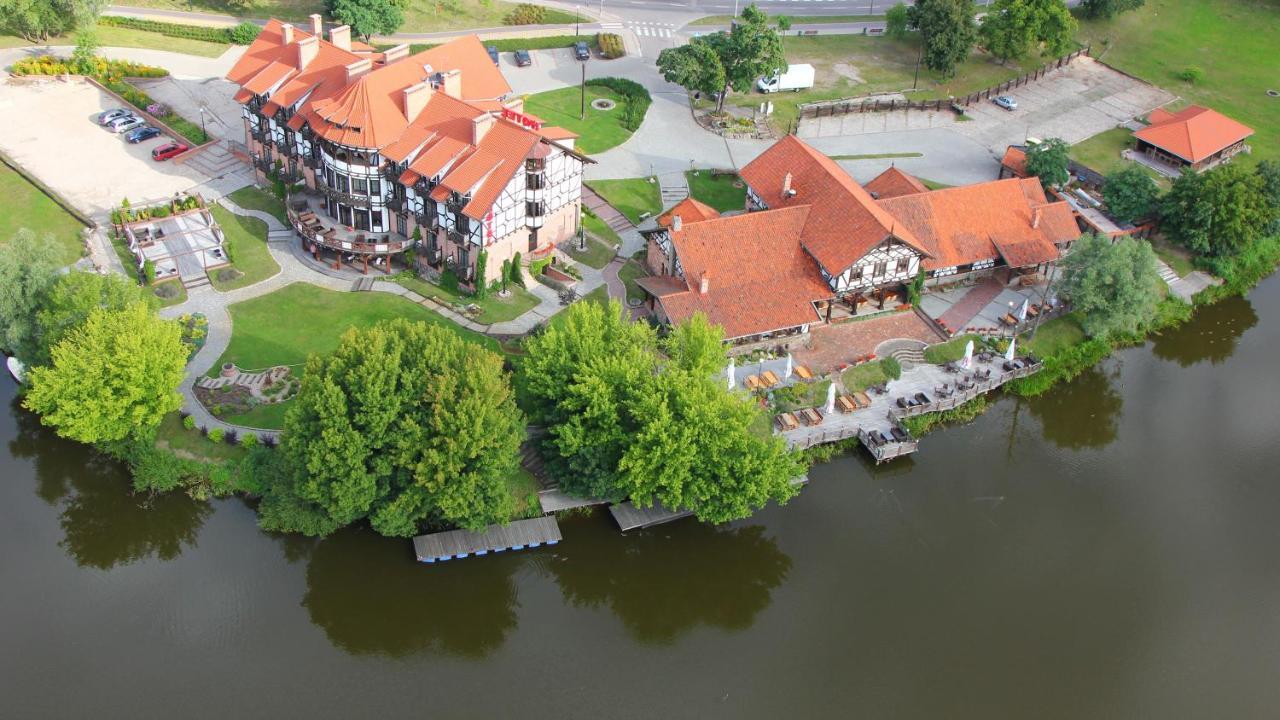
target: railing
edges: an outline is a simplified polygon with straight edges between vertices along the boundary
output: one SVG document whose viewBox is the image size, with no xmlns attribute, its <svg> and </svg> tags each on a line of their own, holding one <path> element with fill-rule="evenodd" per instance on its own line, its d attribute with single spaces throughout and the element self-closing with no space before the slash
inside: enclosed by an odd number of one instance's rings
<svg viewBox="0 0 1280 720">
<path fill-rule="evenodd" d="M 370 208 L 372 204 L 370 198 L 366 196 L 359 196 L 344 192 L 332 189 L 327 186 L 322 186 L 325 195 L 337 202 L 356 207 Z"/>
<path fill-rule="evenodd" d="M 1038 361 L 1011 371 L 1005 371 L 991 379 L 975 382 L 972 387 L 962 390 L 956 390 L 950 397 L 938 399 L 928 403 L 905 408 L 892 407 L 888 412 L 895 421 L 907 417 L 911 417 L 928 413 L 950 410 L 960 406 L 981 395 L 991 391 L 1012 380 L 1030 375 L 1040 370 L 1043 364 Z"/>
<path fill-rule="evenodd" d="M 403 198 L 394 195 L 385 200 L 386 207 L 393 212 L 399 212 L 403 210 L 405 201 Z"/>
</svg>

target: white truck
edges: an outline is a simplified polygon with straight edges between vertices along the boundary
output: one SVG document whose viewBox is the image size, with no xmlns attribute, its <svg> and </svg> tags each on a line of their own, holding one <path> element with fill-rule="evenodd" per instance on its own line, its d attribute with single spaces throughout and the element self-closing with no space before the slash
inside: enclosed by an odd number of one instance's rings
<svg viewBox="0 0 1280 720">
<path fill-rule="evenodd" d="M 785 90 L 798 91 L 810 88 L 814 86 L 815 71 L 813 66 L 809 64 L 793 64 L 788 66 L 785 72 L 775 73 L 770 76 L 760 78 L 757 83 L 757 88 L 764 93 L 780 92 Z"/>
</svg>

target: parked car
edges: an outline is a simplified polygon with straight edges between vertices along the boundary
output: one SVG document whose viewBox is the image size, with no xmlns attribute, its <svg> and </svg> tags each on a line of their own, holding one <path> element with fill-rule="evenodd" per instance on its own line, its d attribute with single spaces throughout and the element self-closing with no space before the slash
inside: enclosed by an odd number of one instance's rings
<svg viewBox="0 0 1280 720">
<path fill-rule="evenodd" d="M 495 66 L 499 65 L 499 51 L 495 45 L 486 45 L 486 51 L 491 59 Z"/>
<path fill-rule="evenodd" d="M 809 64 L 792 64 L 783 72 L 760 78 L 757 83 L 757 88 L 764 93 L 779 92 L 785 90 L 798 91 L 813 87 L 815 78 L 815 68 Z"/>
<path fill-rule="evenodd" d="M 1016 99 L 1009 96 L 1002 95 L 993 98 L 993 102 L 997 105 L 1009 111 L 1013 111 L 1017 109 L 1018 105 Z"/>
<path fill-rule="evenodd" d="M 574 54 L 577 60 L 584 61 L 589 60 L 591 56 L 588 43 L 584 41 L 579 41 L 574 44 Z"/>
<path fill-rule="evenodd" d="M 131 113 L 127 113 L 127 114 L 119 116 L 105 123 L 104 126 L 105 127 L 112 132 L 119 132 L 118 126 L 134 120 L 138 120 L 137 116 Z"/>
<path fill-rule="evenodd" d="M 150 126 L 144 126 L 128 132 L 125 139 L 130 143 L 136 144 L 156 137 L 161 135 L 161 131 L 157 128 Z"/>
<path fill-rule="evenodd" d="M 165 161 L 188 150 L 189 146 L 183 143 L 174 142 L 163 145 L 152 150 L 152 157 L 154 161 Z"/>
<path fill-rule="evenodd" d="M 515 62 L 518 67 L 524 67 L 532 65 L 532 59 L 530 53 L 526 50 L 517 50 L 514 54 Z"/>
<path fill-rule="evenodd" d="M 97 120 L 98 124 L 104 126 L 117 119 L 132 114 L 130 111 L 122 108 L 114 108 L 116 109 L 107 110 L 99 114 Z"/>
<path fill-rule="evenodd" d="M 115 121 L 109 126 L 113 133 L 121 134 L 145 126 L 145 121 L 139 117 L 130 115 L 126 118 L 122 118 Z"/>
</svg>

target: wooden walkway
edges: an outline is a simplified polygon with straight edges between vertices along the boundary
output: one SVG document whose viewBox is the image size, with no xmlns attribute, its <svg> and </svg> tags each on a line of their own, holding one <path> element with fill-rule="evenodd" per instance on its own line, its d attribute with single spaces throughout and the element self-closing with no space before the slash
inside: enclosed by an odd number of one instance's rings
<svg viewBox="0 0 1280 720">
<path fill-rule="evenodd" d="M 606 498 L 584 498 L 571 496 L 556 488 L 549 488 L 539 491 L 538 495 L 541 508 L 544 513 L 549 514 L 566 510 L 605 504 L 609 502 Z"/>
<path fill-rule="evenodd" d="M 622 532 L 650 527 L 694 515 L 691 510 L 675 511 L 669 510 L 656 501 L 652 507 L 646 508 L 639 508 L 630 501 L 625 501 L 608 507 L 610 512 Z"/>
<path fill-rule="evenodd" d="M 418 561 L 429 563 L 470 556 L 556 544 L 563 538 L 554 517 L 545 516 L 533 519 L 517 521 L 506 525 L 492 525 L 480 532 L 454 530 L 418 536 L 413 539 L 414 549 Z"/>
</svg>

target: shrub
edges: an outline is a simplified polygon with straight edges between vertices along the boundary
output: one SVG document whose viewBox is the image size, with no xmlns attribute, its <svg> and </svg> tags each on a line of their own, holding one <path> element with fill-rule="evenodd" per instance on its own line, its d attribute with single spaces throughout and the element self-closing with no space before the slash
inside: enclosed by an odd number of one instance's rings
<svg viewBox="0 0 1280 720">
<path fill-rule="evenodd" d="M 194 417 L 190 415 L 186 415 L 183 419 L 182 423 L 184 428 L 187 430 L 192 430 L 195 426 L 195 421 Z"/>
<path fill-rule="evenodd" d="M 174 298 L 179 296 L 180 292 L 177 282 L 162 282 L 154 288 L 154 294 L 158 297 L 166 300 Z"/>
<path fill-rule="evenodd" d="M 154 261 L 147 259 L 143 265 L 143 274 L 146 284 L 150 285 L 154 283 L 156 276 L 156 267 Z"/>
<path fill-rule="evenodd" d="M 637 82 L 625 78 L 606 77 L 586 80 L 586 84 L 590 86 L 605 87 L 622 96 L 623 104 L 622 125 L 633 132 L 638 129 L 643 120 L 652 99 L 647 89 Z"/>
<path fill-rule="evenodd" d="M 208 430 L 208 439 L 215 443 L 219 443 L 223 442 L 225 435 L 224 428 L 216 427 Z"/>
<path fill-rule="evenodd" d="M 232 44 L 243 45 L 247 45 L 253 42 L 257 38 L 261 31 L 260 27 L 252 23 L 247 22 L 243 22 L 226 31 L 227 38 Z"/>
<path fill-rule="evenodd" d="M 544 270 L 550 263 L 550 258 L 546 258 L 532 261 L 530 265 L 530 274 L 537 278 L 541 278 Z"/>
<path fill-rule="evenodd" d="M 524 287 L 525 283 L 521 265 L 522 259 L 521 253 L 517 251 L 514 255 L 510 271 L 510 280 L 515 284 Z"/>
<path fill-rule="evenodd" d="M 509 13 L 504 18 L 504 24 L 511 25 L 527 25 L 542 24 L 546 18 L 546 8 L 540 5 L 526 4 L 523 3 L 518 5 Z"/>
<path fill-rule="evenodd" d="M 238 435 L 237 431 L 233 429 L 230 429 L 225 431 L 223 440 L 230 445 L 235 445 L 238 439 Z"/>
<path fill-rule="evenodd" d="M 1190 84 L 1197 84 L 1204 78 L 1204 71 L 1200 68 L 1196 66 L 1187 66 L 1176 73 L 1176 78 Z"/>
<path fill-rule="evenodd" d="M 596 39 L 597 45 L 602 56 L 606 59 L 614 59 L 625 55 L 625 48 L 621 36 L 613 33 L 598 33 Z"/>
<path fill-rule="evenodd" d="M 258 436 L 253 433 L 245 433 L 240 441 L 240 445 L 246 448 L 252 448 L 258 446 Z"/>
<path fill-rule="evenodd" d="M 216 277 L 219 282 L 230 282 L 240 278 L 245 274 L 234 268 L 221 268 L 216 272 Z"/>
</svg>

